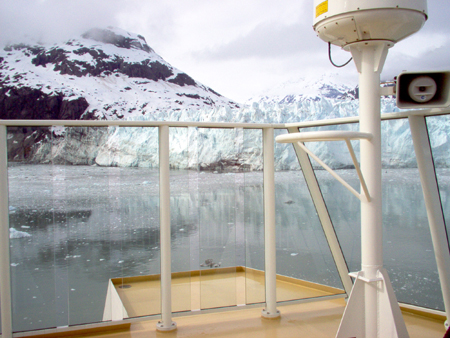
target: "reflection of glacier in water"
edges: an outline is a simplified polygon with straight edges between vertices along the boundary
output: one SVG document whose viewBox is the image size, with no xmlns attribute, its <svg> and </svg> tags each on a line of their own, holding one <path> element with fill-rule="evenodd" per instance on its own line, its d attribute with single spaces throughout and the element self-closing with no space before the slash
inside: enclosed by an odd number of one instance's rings
<svg viewBox="0 0 450 338">
<path fill-rule="evenodd" d="M 108 280 L 115 277 L 159 274 L 159 178 L 157 170 L 145 168 L 113 168 L 84 166 L 14 165 L 9 168 L 10 202 L 10 228 L 28 233 L 31 237 L 11 239 L 11 262 L 13 297 L 14 331 L 101 321 Z M 264 269 L 262 172 L 213 174 L 209 172 L 171 171 L 172 271 L 209 269 L 200 265 L 210 258 L 223 267 L 244 266 Z M 383 169 L 384 252 L 386 265 L 399 300 L 432 308 L 444 309 L 417 169 Z M 277 273 L 341 288 L 341 282 L 300 171 L 276 172 Z M 357 271 L 360 267 L 360 224 L 359 201 L 323 171 L 315 171 L 350 270 Z M 352 170 L 340 170 L 340 174 L 355 186 L 357 181 Z M 441 194 L 445 207 L 448 185 L 441 185 Z M 439 172 L 442 179 L 448 179 L 448 170 Z"/>
</svg>

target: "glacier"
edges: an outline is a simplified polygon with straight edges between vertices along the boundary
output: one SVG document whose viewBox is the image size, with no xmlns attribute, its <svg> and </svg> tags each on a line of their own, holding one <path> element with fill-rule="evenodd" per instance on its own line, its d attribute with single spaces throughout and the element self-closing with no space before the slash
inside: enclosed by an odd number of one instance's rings
<svg viewBox="0 0 450 338">
<path fill-rule="evenodd" d="M 103 166 L 136 167 L 158 167 L 158 128 L 154 127 L 139 128 L 133 127 L 106 127 L 104 128 L 65 128 L 51 143 L 45 142 L 36 145 L 40 149 L 36 152 L 35 161 L 39 163 L 55 163 L 87 164 Z M 263 166 L 262 151 L 262 130 L 250 129 L 183 128 L 170 128 L 170 166 L 174 169 L 191 169 L 220 171 L 261 170 Z M 293 99 L 288 102 L 272 101 L 266 98 L 249 102 L 238 109 L 227 107 L 220 107 L 196 109 L 188 108 L 176 111 L 159 112 L 155 114 L 135 116 L 128 120 L 156 121 L 231 122 L 260 123 L 287 123 L 320 120 L 333 118 L 357 116 L 359 103 L 357 98 L 340 98 L 320 96 L 313 97 L 307 96 Z M 409 125 L 407 119 L 382 121 L 382 140 L 383 168 L 405 168 L 416 167 L 416 163 Z M 313 142 L 306 144 L 317 156 L 334 169 L 352 168 L 353 164 L 345 142 Z M 442 167 L 449 167 L 448 148 L 449 124 L 446 117 L 427 118 L 436 164 Z M 290 144 L 275 144 L 275 166 L 277 170 L 299 170 L 298 162 Z M 304 131 L 319 130 L 358 130 L 358 124 L 345 125 L 303 129 Z M 398 112 L 394 98 L 382 98 L 382 113 Z M 352 140 L 355 151 L 359 157 L 359 142 Z M 281 129 L 274 131 L 276 135 L 287 132 Z M 316 169 L 321 167 L 313 161 L 313 165 Z M 80 133 L 87 138 L 83 141 L 80 137 Z"/>
</svg>

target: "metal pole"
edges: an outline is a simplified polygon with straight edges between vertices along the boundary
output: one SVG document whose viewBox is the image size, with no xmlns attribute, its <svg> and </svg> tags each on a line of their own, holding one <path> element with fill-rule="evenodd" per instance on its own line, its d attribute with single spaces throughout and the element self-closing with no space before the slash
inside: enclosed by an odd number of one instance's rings
<svg viewBox="0 0 450 338">
<path fill-rule="evenodd" d="M 266 307 L 262 311 L 262 317 L 267 318 L 276 318 L 280 316 L 280 312 L 276 308 L 276 242 L 275 219 L 275 195 L 274 164 L 274 128 L 267 128 L 263 130 L 263 163 L 264 195 L 264 213 L 265 235 L 265 279 L 266 301 Z"/>
<path fill-rule="evenodd" d="M 361 52 L 361 71 L 359 75 L 360 125 L 360 131 L 371 133 L 373 137 L 369 140 L 361 140 L 360 147 L 361 170 L 366 181 L 371 198 L 371 202 L 361 202 L 361 268 L 364 273 L 364 277 L 368 279 L 376 279 L 378 270 L 383 266 L 382 245 L 382 200 L 381 135 L 380 102 L 380 72 L 375 70 L 373 47 L 362 47 Z M 370 284 L 366 284 L 365 293 L 366 337 L 378 337 L 377 330 L 378 321 L 377 316 L 377 289 Z"/>
<path fill-rule="evenodd" d="M 171 296 L 171 239 L 170 216 L 170 183 L 169 160 L 169 126 L 159 126 L 159 140 L 160 194 L 160 244 L 161 266 L 161 320 L 157 324 L 157 331 L 171 331 L 177 328 L 176 323 L 172 321 Z"/>
<path fill-rule="evenodd" d="M 350 274 L 357 279 L 354 285 L 337 334 L 337 338 L 360 337 L 380 338 L 397 337 L 408 337 L 408 333 L 397 301 L 387 273 L 383 266 L 382 243 L 382 210 L 381 143 L 380 90 L 380 74 L 389 49 L 394 43 L 381 40 L 379 41 L 373 40 L 350 44 L 348 48 L 351 52 L 359 73 L 360 128 L 361 132 L 372 134 L 372 139 L 362 139 L 360 148 L 361 158 L 361 171 L 366 183 L 370 196 L 370 201 L 361 201 L 361 271 L 356 274 Z"/>
<path fill-rule="evenodd" d="M 447 319 L 445 324 L 448 328 L 450 315 L 450 253 L 441 201 L 438 186 L 427 128 L 424 116 L 410 116 L 409 120 L 414 147 L 419 171 L 431 234 L 436 260 Z"/>
<path fill-rule="evenodd" d="M 9 232 L 9 215 L 8 188 L 7 146 L 7 131 L 6 126 L 2 125 L 0 127 L 0 192 L 0 286 L 1 308 L 2 332 L 2 338 L 12 338 L 12 309 L 11 292 L 10 269 L 10 255 Z"/>
</svg>

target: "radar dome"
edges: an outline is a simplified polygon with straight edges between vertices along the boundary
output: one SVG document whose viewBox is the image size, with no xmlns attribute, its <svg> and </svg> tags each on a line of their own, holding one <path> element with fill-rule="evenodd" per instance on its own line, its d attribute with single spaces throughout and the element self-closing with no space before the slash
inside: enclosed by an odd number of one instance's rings
<svg viewBox="0 0 450 338">
<path fill-rule="evenodd" d="M 320 38 L 325 41 L 342 47 L 348 44 L 360 41 L 375 40 L 387 40 L 395 43 L 420 30 L 427 18 L 427 0 L 421 0 L 314 0 L 314 29 Z"/>
</svg>

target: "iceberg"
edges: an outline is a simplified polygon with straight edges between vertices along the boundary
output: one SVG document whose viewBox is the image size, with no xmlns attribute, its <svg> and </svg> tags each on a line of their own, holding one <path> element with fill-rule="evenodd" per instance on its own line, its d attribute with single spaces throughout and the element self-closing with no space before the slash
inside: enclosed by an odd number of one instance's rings
<svg viewBox="0 0 450 338">
<path fill-rule="evenodd" d="M 10 239 L 14 239 L 30 237 L 32 236 L 28 233 L 23 231 L 19 231 L 13 228 L 10 228 Z"/>
</svg>

